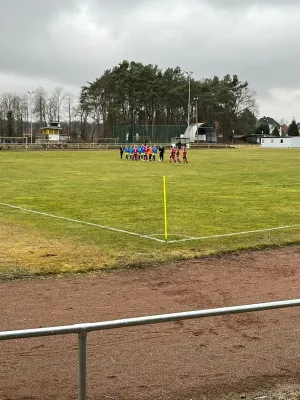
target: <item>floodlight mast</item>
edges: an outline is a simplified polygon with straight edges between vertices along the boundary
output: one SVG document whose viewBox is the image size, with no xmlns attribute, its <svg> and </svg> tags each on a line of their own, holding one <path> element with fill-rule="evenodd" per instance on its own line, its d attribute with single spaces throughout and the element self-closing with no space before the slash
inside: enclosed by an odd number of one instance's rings
<svg viewBox="0 0 300 400">
<path fill-rule="evenodd" d="M 188 129 L 190 125 L 190 119 L 191 103 L 191 78 L 193 74 L 193 72 L 191 71 L 185 71 L 186 76 L 187 74 L 189 87 L 188 104 Z"/>
<path fill-rule="evenodd" d="M 195 103 L 196 101 L 196 124 L 197 140 L 197 144 L 198 142 L 198 102 L 199 98 L 197 96 L 196 98 L 194 98 Z"/>
<path fill-rule="evenodd" d="M 30 96 L 30 131 L 31 141 L 31 145 L 33 142 L 33 137 L 32 120 L 32 94 L 36 92 L 34 91 L 28 91 L 28 93 Z"/>
</svg>

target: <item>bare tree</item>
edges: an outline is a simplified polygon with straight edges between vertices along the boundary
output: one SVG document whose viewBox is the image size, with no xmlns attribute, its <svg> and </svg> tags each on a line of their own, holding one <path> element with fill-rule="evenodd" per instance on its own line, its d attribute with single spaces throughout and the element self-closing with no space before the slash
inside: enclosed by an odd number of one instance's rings
<svg viewBox="0 0 300 400">
<path fill-rule="evenodd" d="M 68 122 L 68 132 L 69 136 L 71 135 L 72 131 L 72 121 L 76 114 L 77 114 L 76 105 L 76 99 L 74 95 L 71 93 L 69 92 L 65 94 L 64 99 L 64 107 L 67 114 Z"/>
<path fill-rule="evenodd" d="M 43 87 L 39 87 L 35 92 L 33 101 L 34 103 L 33 113 L 35 114 L 39 121 L 40 126 L 45 125 L 46 125 L 47 121 L 46 120 L 46 113 L 47 99 L 47 95 Z"/>
<path fill-rule="evenodd" d="M 46 118 L 48 122 L 55 121 L 57 118 L 57 110 L 55 101 L 53 97 L 51 97 L 47 99 L 46 108 Z"/>
<path fill-rule="evenodd" d="M 3 107 L 5 112 L 12 111 L 13 111 L 15 103 L 16 95 L 17 97 L 16 93 L 14 93 L 6 92 L 2 94 L 1 99 L 1 103 Z"/>
<path fill-rule="evenodd" d="M 7 92 L 3 93 L 0 100 L 1 116 L 2 123 L 1 124 L 2 135 L 9 136 L 22 135 L 22 115 L 20 109 L 20 97 L 15 93 L 11 93 Z"/>
<path fill-rule="evenodd" d="M 74 105 L 72 111 L 73 112 L 72 117 L 72 127 L 71 136 L 75 138 L 77 138 L 77 136 L 81 131 L 82 126 L 83 116 L 82 108 L 78 100 Z"/>
<path fill-rule="evenodd" d="M 236 96 L 236 99 L 235 110 L 234 110 L 236 115 L 238 116 L 242 113 L 247 109 L 253 113 L 257 118 L 258 114 L 258 107 L 256 99 L 256 92 L 248 88 L 244 88 L 239 91 L 237 98 Z"/>
<path fill-rule="evenodd" d="M 52 111 L 53 109 L 55 119 L 59 122 L 60 122 L 61 116 L 61 112 L 60 114 L 62 103 L 63 105 L 64 99 L 64 91 L 63 87 L 59 86 L 58 86 L 54 88 L 51 98 L 52 98 L 52 102 L 53 106 Z"/>
</svg>

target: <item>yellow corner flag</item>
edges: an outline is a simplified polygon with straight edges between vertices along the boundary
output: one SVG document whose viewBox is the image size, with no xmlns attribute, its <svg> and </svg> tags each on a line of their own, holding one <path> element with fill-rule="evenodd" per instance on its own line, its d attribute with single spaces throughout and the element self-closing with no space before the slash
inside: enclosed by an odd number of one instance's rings
<svg viewBox="0 0 300 400">
<path fill-rule="evenodd" d="M 165 236 L 165 240 L 169 239 L 168 238 L 167 221 L 167 204 L 166 187 L 166 178 L 164 175 L 163 179 L 164 193 L 164 224 Z"/>
</svg>

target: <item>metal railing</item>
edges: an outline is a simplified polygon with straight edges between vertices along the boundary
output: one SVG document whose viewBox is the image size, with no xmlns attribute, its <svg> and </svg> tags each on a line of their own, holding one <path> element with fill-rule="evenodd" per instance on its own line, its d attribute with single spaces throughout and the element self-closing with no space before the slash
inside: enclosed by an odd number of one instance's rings
<svg viewBox="0 0 300 400">
<path fill-rule="evenodd" d="M 87 332 L 146 325 L 170 322 L 175 321 L 236 314 L 261 311 L 300 306 L 300 299 L 294 300 L 290 300 L 255 304 L 220 308 L 202 310 L 150 316 L 135 318 L 124 319 L 94 323 L 88 323 L 45 328 L 7 331 L 0 332 L 0 340 L 7 340 L 36 337 L 47 336 L 70 334 L 78 334 L 78 400 L 86 400 L 86 386 L 87 364 L 86 360 L 87 336 Z"/>
<path fill-rule="evenodd" d="M 40 144 L 36 143 L 32 144 L 18 143 L 4 143 L 0 144 L 2 151 L 46 151 L 55 150 L 59 151 L 84 150 L 119 150 L 121 143 L 117 144 L 111 143 L 82 142 L 78 143 L 69 142 L 71 143 L 58 142 L 54 143 L 48 142 L 50 143 L 42 143 Z M 167 150 L 170 146 L 170 143 L 162 143 Z M 137 143 L 134 145 L 140 145 L 144 143 Z"/>
<path fill-rule="evenodd" d="M 55 151 L 53 150 L 62 151 L 95 150 L 118 150 L 121 143 L 117 144 L 111 143 L 97 143 L 93 142 L 69 143 L 65 143 L 50 143 L 42 144 L 32 143 L 34 144 L 26 143 L 0 143 L 0 150 L 7 151 Z M 245 148 L 249 149 L 252 148 L 254 149 L 261 148 L 260 145 L 246 144 L 239 144 L 235 145 L 219 143 L 212 144 L 208 143 L 190 143 L 190 150 L 218 149 L 241 149 Z M 170 147 L 170 143 L 159 143 L 164 146 L 167 151 Z M 135 143 L 135 145 L 140 145 L 144 143 Z"/>
</svg>

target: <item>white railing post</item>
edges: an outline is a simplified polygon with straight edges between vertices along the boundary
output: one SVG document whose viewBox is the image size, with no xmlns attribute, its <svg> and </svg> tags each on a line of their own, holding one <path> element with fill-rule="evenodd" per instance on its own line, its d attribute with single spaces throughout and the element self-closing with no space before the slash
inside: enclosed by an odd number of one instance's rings
<svg viewBox="0 0 300 400">
<path fill-rule="evenodd" d="M 86 400 L 86 382 L 87 378 L 86 365 L 86 356 L 87 350 L 86 352 L 87 338 L 87 332 L 83 331 L 85 332 L 80 332 L 78 335 L 78 400 Z"/>
</svg>

